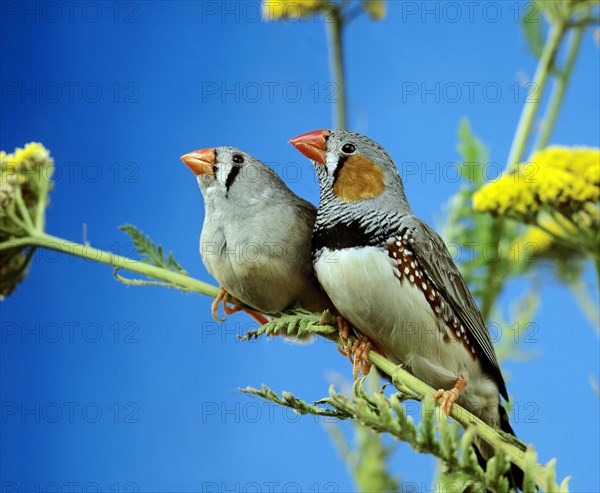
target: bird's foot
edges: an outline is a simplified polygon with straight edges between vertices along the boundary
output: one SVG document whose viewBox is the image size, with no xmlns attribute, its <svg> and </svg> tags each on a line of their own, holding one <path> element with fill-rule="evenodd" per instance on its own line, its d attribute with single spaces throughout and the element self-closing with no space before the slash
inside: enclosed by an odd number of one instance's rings
<svg viewBox="0 0 600 493">
<path fill-rule="evenodd" d="M 353 376 L 355 381 L 361 372 L 365 376 L 369 374 L 372 365 L 368 358 L 369 351 L 373 348 L 373 344 L 371 340 L 365 336 L 361 336 L 357 339 L 356 339 L 350 350 L 350 356 L 353 363 Z"/>
<path fill-rule="evenodd" d="M 226 320 L 219 317 L 218 313 L 219 305 L 222 301 L 224 308 L 226 305 L 226 301 L 229 295 L 225 289 L 221 287 L 219 293 L 212 303 L 211 308 L 211 313 L 215 321 L 219 322 L 223 322 Z"/>
<path fill-rule="evenodd" d="M 239 305 L 239 301 L 228 293 L 222 286 L 218 295 L 213 302 L 211 308 L 211 312 L 214 319 L 219 322 L 224 322 L 226 319 L 221 319 L 218 315 L 219 304 L 222 304 L 224 315 L 229 316 L 239 311 L 243 311 L 245 312 L 262 326 L 263 325 L 269 322 L 269 319 L 263 315 L 255 311 L 237 306 L 228 306 L 230 299 L 233 304 Z"/>
<path fill-rule="evenodd" d="M 337 324 L 338 332 L 341 343 L 338 343 L 336 347 L 340 354 L 348 357 L 353 366 L 353 376 L 355 381 L 361 372 L 365 376 L 369 374 L 372 365 L 368 359 L 369 350 L 374 349 L 381 352 L 369 338 L 361 335 L 357 338 L 350 347 L 349 339 L 352 328 L 351 324 L 342 316 L 338 316 L 336 320 Z"/>
<path fill-rule="evenodd" d="M 351 349 L 349 345 L 349 336 L 351 327 L 348 321 L 342 316 L 337 316 L 337 322 L 338 332 L 341 342 L 341 347 L 339 344 L 336 346 L 338 350 L 343 356 L 347 356 L 352 363 L 353 361 Z"/>
<path fill-rule="evenodd" d="M 454 388 L 450 390 L 439 389 L 434 395 L 434 399 L 438 399 L 441 398 L 440 406 L 444 411 L 449 416 L 451 411 L 454 403 L 458 398 L 461 391 L 467 386 L 467 381 L 460 377 L 459 377 L 455 384 Z"/>
</svg>

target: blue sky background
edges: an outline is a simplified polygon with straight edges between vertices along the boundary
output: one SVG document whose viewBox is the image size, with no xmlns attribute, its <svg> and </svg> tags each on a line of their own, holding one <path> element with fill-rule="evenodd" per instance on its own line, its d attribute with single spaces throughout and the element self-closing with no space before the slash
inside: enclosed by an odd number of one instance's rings
<svg viewBox="0 0 600 493">
<path fill-rule="evenodd" d="M 126 287 L 114 281 L 109 267 L 39 250 L 26 281 L 1 305 L 1 350 L 0 491 L 24 491 L 58 484 L 62 489 L 120 491 L 354 491 L 354 485 L 321 420 L 297 416 L 238 392 L 238 387 L 268 385 L 312 401 L 325 396 L 331 381 L 341 385 L 351 379 L 351 368 L 328 341 L 296 346 L 279 340 L 239 343 L 234 336 L 254 327 L 247 317 L 236 315 L 220 326 L 210 319 L 210 299 L 156 287 Z M 211 282 L 197 252 L 204 207 L 195 180 L 178 156 L 197 148 L 234 144 L 273 165 L 294 191 L 316 203 L 319 193 L 311 166 L 286 141 L 303 131 L 332 126 L 327 41 L 323 21 L 267 23 L 260 20 L 257 2 L 81 2 L 71 7 L 58 2 L 4 2 L 1 7 L 1 81 L 0 148 L 9 151 L 30 141 L 43 141 L 57 161 L 57 177 L 46 219 L 49 233 L 81 242 L 85 223 L 89 242 L 101 248 L 131 255 L 131 244 L 117 226 L 130 222 L 172 251 L 191 275 Z M 376 23 L 362 17 L 349 27 L 345 36 L 350 127 L 383 143 L 405 173 L 407 194 L 416 213 L 432 224 L 442 221 L 444 204 L 459 188 L 448 164 L 457 160 L 457 127 L 464 116 L 491 150 L 491 160 L 504 164 L 526 93 L 514 84 L 531 79 L 535 64 L 514 15 L 527 7 L 520 2 L 484 2 L 470 10 L 461 2 L 453 12 L 443 3 L 408 2 L 418 11 L 414 14 L 399 2 L 391 2 L 387 19 Z M 599 371 L 598 337 L 581 314 L 572 294 L 549 275 L 543 278 L 537 340 L 529 345 L 539 356 L 530 362 L 506 362 L 509 386 L 517 411 L 513 424 L 522 440 L 536 445 L 541 462 L 558 457 L 558 478 L 572 474 L 571 492 L 599 491 L 599 402 L 589 382 Z M 600 145 L 598 45 L 587 33 L 552 143 Z M 389 467 L 405 481 L 404 489 L 432 490 L 433 461 L 400 444 Z M 504 307 L 525 291 L 527 285 L 517 282 L 503 296 Z M 587 284 L 593 293 L 593 274 Z"/>
</svg>

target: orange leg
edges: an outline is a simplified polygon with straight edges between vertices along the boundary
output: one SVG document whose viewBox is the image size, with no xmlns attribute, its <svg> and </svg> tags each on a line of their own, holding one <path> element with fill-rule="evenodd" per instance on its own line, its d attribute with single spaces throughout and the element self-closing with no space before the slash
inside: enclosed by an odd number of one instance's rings
<svg viewBox="0 0 600 493">
<path fill-rule="evenodd" d="M 231 315 L 239 311 L 243 311 L 256 321 L 262 326 L 269 322 L 270 320 L 269 318 L 253 310 L 248 309 L 237 306 L 231 307 L 227 305 L 230 297 L 233 303 L 238 304 L 239 302 L 236 298 L 232 296 L 227 293 L 223 301 L 223 310 L 227 316 Z"/>
<path fill-rule="evenodd" d="M 221 319 L 218 315 L 219 303 L 220 305 L 221 301 L 225 299 L 228 294 L 226 290 L 225 289 L 221 287 L 219 293 L 215 299 L 214 300 L 211 306 L 211 311 L 213 318 L 214 319 L 218 322 L 224 322 L 225 320 L 226 319 Z"/>
<path fill-rule="evenodd" d="M 242 310 L 242 308 L 238 306 L 229 306 L 228 304 L 231 298 L 231 302 L 237 304 L 238 300 L 226 292 L 223 298 L 222 305 L 225 315 L 229 316 L 241 310 Z"/>
<path fill-rule="evenodd" d="M 338 316 L 337 319 L 338 333 L 341 340 L 342 345 L 336 345 L 338 352 L 344 356 L 348 356 L 349 360 L 353 362 L 352 354 L 349 345 L 349 336 L 351 327 L 348 321 L 342 316 Z"/>
<path fill-rule="evenodd" d="M 353 356 L 353 376 L 355 381 L 361 372 L 365 376 L 369 374 L 372 365 L 368 359 L 368 353 L 373 348 L 373 344 L 370 339 L 364 336 L 360 336 L 354 343 L 349 353 Z"/>
<path fill-rule="evenodd" d="M 246 309 L 242 310 L 245 312 L 252 318 L 262 326 L 269 322 L 270 320 L 269 318 L 257 312 L 250 310 Z"/>
<path fill-rule="evenodd" d="M 366 376 L 370 371 L 372 365 L 368 359 L 368 353 L 372 348 L 383 354 L 367 336 L 360 336 L 353 344 L 350 348 L 349 341 L 350 332 L 352 327 L 348 321 L 342 316 L 337 316 L 338 333 L 342 344 L 336 346 L 341 355 L 348 357 L 353 366 L 353 376 L 355 381 L 361 373 Z"/>
<path fill-rule="evenodd" d="M 453 404 L 459 397 L 460 393 L 467 385 L 467 381 L 460 377 L 459 377 L 455 384 L 454 388 L 450 390 L 439 389 L 434 395 L 434 399 L 437 399 L 441 398 L 440 406 L 448 416 L 451 411 Z"/>
<path fill-rule="evenodd" d="M 251 317 L 261 325 L 263 325 L 269 322 L 268 318 L 257 312 L 249 309 L 242 308 L 238 306 L 229 306 L 228 303 L 230 299 L 234 303 L 238 304 L 238 300 L 229 294 L 225 289 L 221 287 L 219 294 L 213 302 L 211 309 L 212 314 L 214 319 L 219 322 L 224 322 L 226 319 L 221 319 L 218 315 L 219 304 L 222 303 L 223 311 L 225 315 L 229 316 L 239 311 L 244 311 Z"/>
</svg>

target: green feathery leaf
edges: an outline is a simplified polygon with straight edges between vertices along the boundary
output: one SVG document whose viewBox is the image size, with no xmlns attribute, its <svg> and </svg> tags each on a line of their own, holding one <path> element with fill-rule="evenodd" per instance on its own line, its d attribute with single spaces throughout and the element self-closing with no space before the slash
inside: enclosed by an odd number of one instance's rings
<svg viewBox="0 0 600 493">
<path fill-rule="evenodd" d="M 118 227 L 123 231 L 129 235 L 138 251 L 142 257 L 141 261 L 145 263 L 159 267 L 185 275 L 189 275 L 175 259 L 171 251 L 165 259 L 162 246 L 158 245 L 151 240 L 149 236 L 145 235 L 134 226 L 129 224 Z"/>
<path fill-rule="evenodd" d="M 238 337 L 242 341 L 246 341 L 256 339 L 263 335 L 278 335 L 282 334 L 300 339 L 304 338 L 311 335 L 320 335 L 324 336 L 336 334 L 337 330 L 331 325 L 335 323 L 332 316 L 327 309 L 322 315 L 315 314 L 301 309 L 298 309 L 292 312 L 286 312 L 256 330 L 250 331 L 243 336 Z"/>
<path fill-rule="evenodd" d="M 510 462 L 507 456 L 501 452 L 489 461 L 485 474 L 479 465 L 473 447 L 475 428 L 469 428 L 458 443 L 459 426 L 455 423 L 448 423 L 445 416 L 439 418 L 439 425 L 436 430 L 436 412 L 434 399 L 427 396 L 422 407 L 422 419 L 418 428 L 411 417 L 407 417 L 405 406 L 401 404 L 403 397 L 400 392 L 388 397 L 381 391 L 367 393 L 364 387 L 365 379 L 359 379 L 354 386 L 352 397 L 330 388 L 330 397 L 321 400 L 312 405 L 297 398 L 287 391 L 280 396 L 264 384 L 261 390 L 250 388 L 241 390 L 295 410 L 300 414 L 310 414 L 332 416 L 341 419 L 350 418 L 378 433 L 388 433 L 393 437 L 409 444 L 415 451 L 432 455 L 441 460 L 446 474 L 445 479 L 456 484 L 470 485 L 471 491 L 492 491 L 496 493 L 508 493 L 510 484 L 505 476 L 510 466 Z M 329 405 L 333 409 L 324 409 L 318 405 Z M 349 453 L 347 446 L 345 454 Z M 388 452 L 381 450 L 384 455 Z"/>
<path fill-rule="evenodd" d="M 281 397 L 275 392 L 267 386 L 263 384 L 261 390 L 251 387 L 240 389 L 241 392 L 251 394 L 273 402 L 282 406 L 290 408 L 300 415 L 310 414 L 320 416 L 327 416 L 334 417 L 345 420 L 348 416 L 334 409 L 319 407 L 319 404 L 326 404 L 330 405 L 329 399 L 326 398 L 311 405 L 288 392 L 283 391 Z"/>
</svg>

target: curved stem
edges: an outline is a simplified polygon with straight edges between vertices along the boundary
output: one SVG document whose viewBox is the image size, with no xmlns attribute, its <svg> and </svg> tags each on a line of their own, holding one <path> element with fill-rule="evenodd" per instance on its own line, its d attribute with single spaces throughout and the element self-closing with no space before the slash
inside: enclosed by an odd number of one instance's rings
<svg viewBox="0 0 600 493">
<path fill-rule="evenodd" d="M 507 162 L 507 166 L 512 166 L 523 159 L 524 152 L 532 130 L 534 119 L 540 104 L 545 87 L 561 41 L 565 31 L 565 25 L 562 23 L 556 23 L 551 25 L 549 37 L 545 44 L 537 66 L 533 81 L 532 82 L 537 93 L 537 98 L 533 101 L 524 105 L 510 150 Z"/>
<path fill-rule="evenodd" d="M 557 76 L 552 92 L 545 116 L 540 126 L 540 132 L 534 147 L 536 150 L 544 148 L 548 143 L 555 125 L 558 114 L 564 98 L 564 94 L 570 78 L 579 50 L 584 30 L 584 26 L 578 26 L 571 35 L 569 42 L 568 54 L 564 69 Z"/>
<path fill-rule="evenodd" d="M 215 298 L 219 292 L 218 288 L 188 276 L 91 247 L 66 240 L 44 233 L 37 233 L 30 236 L 0 243 L 0 251 L 6 250 L 21 246 L 35 246 L 51 249 L 134 272 L 170 283 L 182 289 L 199 293 Z M 524 468 L 524 452 L 503 437 L 499 433 L 462 407 L 455 404 L 452 409 L 451 416 L 464 426 L 475 426 L 477 434 L 484 440 L 493 446 L 503 450 L 518 467 Z M 429 386 L 383 356 L 371 350 L 368 354 L 368 359 L 379 369 L 390 376 L 395 386 L 400 390 L 408 388 L 415 394 L 423 398 L 428 395 L 433 395 L 434 389 Z M 542 466 L 538 466 L 536 473 L 536 480 L 540 486 L 544 487 Z M 323 336 L 338 343 L 339 339 L 336 329 L 332 329 L 332 334 Z"/>
<path fill-rule="evenodd" d="M 23 199 L 20 187 L 15 187 L 15 202 L 25 224 L 26 231 L 31 232 L 35 230 L 35 226 L 32 220 L 31 216 Z"/>
<path fill-rule="evenodd" d="M 525 452 L 500 433 L 467 410 L 454 402 L 450 415 L 465 428 L 474 427 L 477 435 L 483 440 L 498 450 L 502 450 L 516 466 L 524 470 L 525 466 Z M 375 351 L 371 350 L 366 357 L 376 367 L 391 378 L 393 385 L 400 391 L 410 395 L 414 395 L 417 400 L 422 401 L 425 397 L 434 395 L 434 389 L 395 363 Z M 542 489 L 546 489 L 546 479 L 545 468 L 538 464 L 536 468 L 536 484 Z M 321 336 L 336 343 L 342 344 L 336 329 L 330 326 L 331 330 L 326 333 L 320 332 Z"/>
<path fill-rule="evenodd" d="M 454 403 L 450 415 L 464 427 L 475 426 L 477 435 L 496 449 L 505 452 L 513 463 L 524 471 L 525 465 L 525 452 L 509 442 L 490 426 L 461 406 Z M 400 366 L 396 365 L 375 351 L 370 351 L 367 358 L 379 369 L 390 376 L 394 385 L 400 389 L 403 385 L 418 394 L 422 399 L 435 393 L 434 389 L 405 370 Z M 546 487 L 544 468 L 538 464 L 536 468 L 536 484 L 542 488 Z"/>
<path fill-rule="evenodd" d="M 37 230 L 43 232 L 45 228 L 45 211 L 48 204 L 48 191 L 50 184 L 50 179 L 40 179 L 40 185 L 41 189 L 39 193 L 39 199 L 35 213 L 34 223 Z M 46 166 L 44 169 L 45 170 L 49 169 Z"/>
<path fill-rule="evenodd" d="M 126 270 L 173 284 L 180 289 L 198 293 L 215 298 L 219 292 L 219 288 L 185 275 L 152 265 L 91 247 L 70 241 L 44 233 L 36 233 L 30 236 L 0 243 L 0 251 L 27 245 L 41 247 L 65 253 Z"/>
<path fill-rule="evenodd" d="M 545 226 L 538 223 L 531 227 L 535 227 L 539 229 L 552 238 L 554 241 L 583 254 L 588 254 L 589 252 L 586 247 L 582 247 L 581 244 L 571 240 L 554 232 Z"/>
<path fill-rule="evenodd" d="M 343 344 L 336 326 L 335 318 L 327 311 L 322 314 L 311 314 L 301 309 L 279 315 L 279 319 L 274 319 L 257 330 L 247 333 L 243 340 L 254 339 L 262 335 L 272 335 L 285 332 L 290 326 L 303 327 L 304 334 L 309 333 L 321 336 L 339 345 Z M 477 435 L 483 440 L 495 448 L 501 450 L 507 454 L 512 462 L 522 469 L 525 469 L 525 445 L 517 439 L 500 431 L 496 430 L 462 407 L 454 403 L 450 415 L 465 427 L 474 427 Z M 390 377 L 393 384 L 399 391 L 416 400 L 421 401 L 434 395 L 434 389 L 378 352 L 372 350 L 367 353 L 367 358 L 374 366 Z M 536 469 L 536 483 L 546 492 L 546 472 L 544 466 L 538 465 Z M 351 346 L 354 339 L 352 335 L 349 342 Z"/>
<path fill-rule="evenodd" d="M 13 209 L 8 209 L 7 211 L 7 215 L 12 219 L 15 225 L 19 228 L 24 231 L 28 231 L 29 230 L 29 226 L 23 221 L 18 217 Z M 19 231 L 20 234 L 22 234 L 22 231 Z"/>
<path fill-rule="evenodd" d="M 126 285 L 137 286 L 156 286 L 168 288 L 173 288 L 182 290 L 186 290 L 184 288 L 177 286 L 170 282 L 160 281 L 151 281 L 143 279 L 129 279 L 121 275 L 117 272 L 121 269 L 117 266 L 112 273 L 115 279 L 122 283 Z"/>
<path fill-rule="evenodd" d="M 511 146 L 507 162 L 508 169 L 518 162 L 522 161 L 527 143 L 532 132 L 534 119 L 537 112 L 558 50 L 567 28 L 564 21 L 556 21 L 551 24 L 550 33 L 546 41 L 535 72 L 533 83 L 537 93 L 537 98 L 533 101 L 524 105 Z M 500 270 L 501 255 L 495 255 L 487 264 L 486 278 L 482 304 L 482 315 L 486 321 L 492 312 L 496 300 L 502 288 L 504 281 L 500 276 Z M 495 229 L 491 240 L 497 247 L 500 243 L 504 229 L 504 218 L 499 218 L 496 222 Z M 547 131 L 551 132 L 553 123 L 547 126 Z"/>
<path fill-rule="evenodd" d="M 343 40 L 343 21 L 339 7 L 333 6 L 330 12 L 331 22 L 328 23 L 330 42 L 330 63 L 331 71 L 335 79 L 336 83 L 338 99 L 336 107 L 336 124 L 337 128 L 344 129 L 347 127 L 346 114 L 345 80 L 344 75 Z"/>
</svg>

